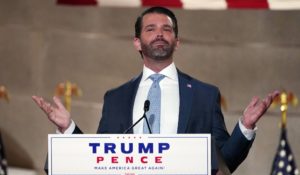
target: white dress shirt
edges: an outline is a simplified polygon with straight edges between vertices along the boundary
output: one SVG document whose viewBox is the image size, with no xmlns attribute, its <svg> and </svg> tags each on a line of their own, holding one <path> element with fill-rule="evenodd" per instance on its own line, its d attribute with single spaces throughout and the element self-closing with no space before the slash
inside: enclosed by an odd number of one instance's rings
<svg viewBox="0 0 300 175">
<path fill-rule="evenodd" d="M 180 99 L 179 94 L 179 87 L 177 71 L 174 62 L 158 73 L 166 76 L 160 81 L 161 95 L 161 101 L 160 130 L 160 134 L 177 134 L 177 129 L 179 117 L 179 103 Z M 134 103 L 133 112 L 133 123 L 134 123 L 141 118 L 144 112 L 144 103 L 146 99 L 147 101 L 148 92 L 152 84 L 152 80 L 148 77 L 156 73 L 145 66 L 143 68 L 143 73 L 136 96 Z M 144 121 L 140 121 L 133 129 L 135 134 L 143 134 L 143 125 Z M 151 108 L 151 102 L 150 105 Z"/>
</svg>

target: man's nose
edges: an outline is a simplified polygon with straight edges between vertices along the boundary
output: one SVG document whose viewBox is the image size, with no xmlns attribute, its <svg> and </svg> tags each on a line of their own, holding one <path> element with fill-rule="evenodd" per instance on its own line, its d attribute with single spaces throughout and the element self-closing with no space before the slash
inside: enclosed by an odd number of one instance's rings
<svg viewBox="0 0 300 175">
<path fill-rule="evenodd" d="M 156 33 L 157 37 L 163 37 L 163 30 L 162 29 L 158 29 Z"/>
</svg>

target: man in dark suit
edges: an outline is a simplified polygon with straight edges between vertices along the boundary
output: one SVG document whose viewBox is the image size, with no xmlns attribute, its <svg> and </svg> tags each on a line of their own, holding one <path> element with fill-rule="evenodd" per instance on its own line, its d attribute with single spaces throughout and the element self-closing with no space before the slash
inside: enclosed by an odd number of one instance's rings
<svg viewBox="0 0 300 175">
<path fill-rule="evenodd" d="M 143 72 L 137 77 L 115 89 L 108 91 L 105 95 L 101 121 L 98 128 L 97 133 L 122 133 L 141 117 L 143 113 L 143 105 L 147 97 L 148 92 L 152 84 L 150 77 L 154 74 L 162 75 L 163 79 L 158 83 L 161 90 L 161 96 L 159 126 L 158 133 L 164 134 L 185 133 L 211 133 L 216 147 L 221 153 L 230 171 L 233 172 L 246 157 L 253 142 L 255 135 L 255 124 L 268 108 L 271 102 L 278 92 L 270 93 L 265 99 L 260 100 L 255 96 L 244 112 L 243 116 L 237 124 L 231 136 L 228 134 L 220 107 L 220 95 L 219 91 L 216 87 L 197 80 L 183 73 L 177 69 L 173 61 L 173 53 L 178 48 L 179 44 L 177 20 L 173 12 L 165 8 L 159 7 L 152 7 L 143 12 L 137 19 L 135 26 L 135 31 L 134 46 L 140 53 L 144 62 Z M 33 96 L 34 101 L 38 104 L 52 122 L 57 125 L 58 129 L 61 133 L 82 133 L 71 119 L 70 115 L 56 96 L 54 99 L 55 107 L 41 98 L 42 97 Z M 143 122 L 141 122 L 128 132 L 142 134 L 143 132 Z M 213 148 L 212 168 L 217 169 L 215 152 Z M 150 108 L 152 107 L 150 100 Z"/>
</svg>

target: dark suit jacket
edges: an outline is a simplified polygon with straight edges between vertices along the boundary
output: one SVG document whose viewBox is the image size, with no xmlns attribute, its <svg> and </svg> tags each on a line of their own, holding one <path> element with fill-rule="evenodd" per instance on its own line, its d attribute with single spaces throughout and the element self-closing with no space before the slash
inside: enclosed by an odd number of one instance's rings
<svg viewBox="0 0 300 175">
<path fill-rule="evenodd" d="M 212 167 L 213 169 L 218 167 L 214 146 L 219 149 L 230 171 L 233 172 L 244 159 L 245 159 L 252 144 L 252 141 L 248 141 L 241 132 L 238 125 L 235 128 L 231 136 L 229 135 L 225 126 L 223 115 L 220 108 L 220 94 L 218 88 L 208 84 L 199 81 L 179 71 L 178 70 L 179 83 L 180 101 L 179 120 L 177 133 L 210 133 L 214 139 L 214 144 L 212 150 Z M 101 121 L 98 128 L 97 133 L 122 133 L 132 125 L 133 107 L 136 94 L 142 75 L 137 77 L 119 87 L 111 90 L 106 93 L 104 97 L 104 102 Z M 81 133 L 80 129 L 77 126 L 74 133 Z M 131 134 L 134 131 L 130 131 Z"/>
</svg>

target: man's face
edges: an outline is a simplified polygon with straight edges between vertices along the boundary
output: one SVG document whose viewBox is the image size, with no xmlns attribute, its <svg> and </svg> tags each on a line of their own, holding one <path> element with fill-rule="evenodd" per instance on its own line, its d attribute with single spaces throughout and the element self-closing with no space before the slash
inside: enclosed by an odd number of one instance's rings
<svg viewBox="0 0 300 175">
<path fill-rule="evenodd" d="M 142 25 L 141 34 L 139 41 L 139 49 L 141 50 L 145 57 L 147 57 L 151 58 L 155 60 L 165 60 L 171 58 L 175 49 L 176 49 L 178 44 L 178 40 L 179 39 L 175 38 L 175 34 L 173 28 L 173 24 L 171 18 L 163 14 L 153 13 L 151 13 L 144 16 L 142 21 Z"/>
</svg>

